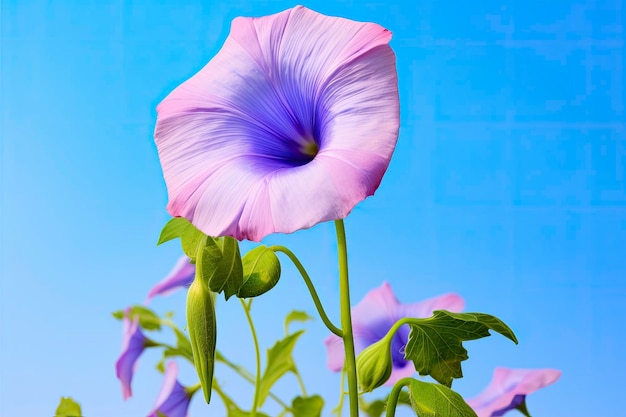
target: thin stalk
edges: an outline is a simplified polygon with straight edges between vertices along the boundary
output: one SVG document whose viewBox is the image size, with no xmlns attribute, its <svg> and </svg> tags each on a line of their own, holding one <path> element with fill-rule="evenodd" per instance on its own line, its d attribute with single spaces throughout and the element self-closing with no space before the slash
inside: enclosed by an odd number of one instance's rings
<svg viewBox="0 0 626 417">
<path fill-rule="evenodd" d="M 359 417 L 358 400 L 358 393 L 356 367 L 355 352 L 352 328 L 348 268 L 347 248 L 345 232 L 343 220 L 336 220 L 335 223 L 338 245 L 338 255 L 340 282 L 340 301 L 341 323 L 343 335 L 345 358 L 344 366 L 347 374 L 350 411 L 350 417 Z"/>
<path fill-rule="evenodd" d="M 337 417 L 341 417 L 343 410 L 344 401 L 346 392 L 345 391 L 345 367 L 342 367 L 341 373 L 340 384 L 340 397 L 339 402 L 336 408 L 335 409 L 337 416 Z"/>
<path fill-rule="evenodd" d="M 304 383 L 301 376 L 299 372 L 297 372 L 295 373 L 302 392 L 303 397 L 307 397 L 308 396 L 307 393 Z"/>
<path fill-rule="evenodd" d="M 323 322 L 330 331 L 339 337 L 343 337 L 342 330 L 336 327 L 330 320 L 326 314 L 313 284 L 307 272 L 299 260 L 291 250 L 283 246 L 276 245 L 269 248 L 269 249 L 275 252 L 281 252 L 288 256 L 300 273 L 310 293 L 319 315 Z"/>
<path fill-rule="evenodd" d="M 254 397 L 251 411 L 250 412 L 250 417 L 256 417 L 256 415 L 258 404 L 258 398 L 261 379 L 261 372 L 260 351 L 257 337 L 256 333 L 250 313 L 250 304 L 246 304 L 243 300 L 240 299 L 242 305 L 250 328 L 254 344 L 255 349 L 256 361 L 256 367 L 255 390 Z"/>
</svg>

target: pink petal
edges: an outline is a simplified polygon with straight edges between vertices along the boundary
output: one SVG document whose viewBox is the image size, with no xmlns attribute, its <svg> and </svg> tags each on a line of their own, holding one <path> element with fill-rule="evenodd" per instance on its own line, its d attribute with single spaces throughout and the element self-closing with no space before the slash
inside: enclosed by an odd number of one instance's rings
<svg viewBox="0 0 626 417">
<path fill-rule="evenodd" d="M 126 317 L 123 318 L 123 333 L 122 350 L 115 365 L 116 369 L 116 377 L 120 380 L 122 388 L 122 393 L 125 400 L 132 396 L 132 390 L 131 386 L 132 378 L 137 366 L 137 362 L 145 347 L 146 338 L 139 328 L 137 320 L 130 320 Z M 129 314 L 130 309 L 126 309 L 126 314 Z"/>
<path fill-rule="evenodd" d="M 167 295 L 179 288 L 187 286 L 193 281 L 195 274 L 195 265 L 189 263 L 190 259 L 186 256 L 182 255 L 173 268 L 166 277 L 151 289 L 144 304 L 148 304 L 151 299 L 157 295 Z"/>
<path fill-rule="evenodd" d="M 352 310 L 353 322 L 353 326 L 356 332 L 360 334 L 373 332 L 378 339 L 382 338 L 396 321 L 402 317 L 398 317 L 398 311 L 401 305 L 393 293 L 389 283 L 385 281 L 380 287 L 370 291 L 364 297 Z"/>
<path fill-rule="evenodd" d="M 325 16 L 299 6 L 278 14 L 257 19 L 238 18 L 233 21 L 231 32 L 222 49 L 199 73 L 173 91 L 159 106 L 155 137 L 168 189 L 170 214 L 187 218 L 202 231 L 211 236 L 227 235 L 256 241 L 273 232 L 289 233 L 326 221 L 345 217 L 357 203 L 375 192 L 389 163 L 398 135 L 399 107 L 394 55 L 387 44 L 392 34 L 378 25 Z M 302 159 L 303 146 L 314 139 L 320 151 L 312 161 Z"/>
<path fill-rule="evenodd" d="M 327 351 L 327 366 L 330 370 L 334 372 L 338 372 L 342 369 L 344 361 L 344 347 L 342 339 L 335 335 L 331 333 L 324 341 Z"/>
<path fill-rule="evenodd" d="M 508 407 L 517 395 L 527 395 L 553 383 L 557 381 L 561 374 L 561 371 L 552 369 L 518 369 L 496 368 L 491 383 L 476 397 L 465 401 L 476 411 L 478 417 L 491 417 L 493 413 Z"/>
<path fill-rule="evenodd" d="M 465 300 L 460 296 L 454 293 L 450 293 L 435 297 L 416 303 L 404 304 L 399 307 L 399 313 L 401 317 L 427 318 L 432 316 L 434 310 L 447 310 L 451 312 L 461 312 L 465 306 Z"/>
</svg>

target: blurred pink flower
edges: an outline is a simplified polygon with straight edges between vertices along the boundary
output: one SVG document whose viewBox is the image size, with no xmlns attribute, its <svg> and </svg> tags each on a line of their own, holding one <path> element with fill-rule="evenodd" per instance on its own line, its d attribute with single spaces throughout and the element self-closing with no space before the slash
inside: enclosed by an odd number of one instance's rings
<svg viewBox="0 0 626 417">
<path fill-rule="evenodd" d="M 399 104 L 395 56 L 389 45 L 391 33 L 378 25 L 322 15 L 304 7 L 298 6 L 280 13 L 259 18 L 236 18 L 221 50 L 204 68 L 169 94 L 159 105 L 155 137 L 169 197 L 167 209 L 172 216 L 186 218 L 205 234 L 257 241 L 274 232 L 290 233 L 325 221 L 345 218 L 356 204 L 376 191 L 387 168 L 397 140 L 399 125 Z"/>
<path fill-rule="evenodd" d="M 189 392 L 177 381 L 178 373 L 178 365 L 174 362 L 168 362 L 165 373 L 163 384 L 153 407 L 148 416 L 149 417 L 158 417 L 157 411 L 168 417 L 186 417 L 188 414 L 188 409 L 193 392 Z"/>
<path fill-rule="evenodd" d="M 492 380 L 486 389 L 481 392 L 477 397 L 465 401 L 472 407 L 479 417 L 497 417 L 502 416 L 509 411 L 514 409 L 522 403 L 527 395 L 536 391 L 557 381 L 561 374 L 561 371 L 552 369 L 518 369 L 496 368 Z"/>
<path fill-rule="evenodd" d="M 158 295 L 166 295 L 181 287 L 187 287 L 193 281 L 195 274 L 195 265 L 188 262 L 191 260 L 187 256 L 183 255 L 177 262 L 173 268 L 166 277 L 151 289 L 144 304 L 148 304 L 152 298 Z"/>
<path fill-rule="evenodd" d="M 433 311 L 443 309 L 453 312 L 460 312 L 464 307 L 464 300 L 456 294 L 447 294 L 425 300 L 417 303 L 403 304 L 396 299 L 389 284 L 385 281 L 381 287 L 371 290 L 352 310 L 352 317 L 355 347 L 357 354 L 370 345 L 382 339 L 390 329 L 399 319 L 408 317 L 417 318 L 431 317 Z M 404 325 L 396 332 L 391 343 L 392 367 L 392 373 L 385 385 L 392 385 L 400 379 L 415 374 L 415 369 L 413 363 L 404 359 L 404 348 L 407 342 L 410 329 L 408 325 Z M 324 342 L 327 349 L 327 367 L 336 373 L 342 369 L 344 360 L 343 341 L 335 335 L 330 335 Z"/>
<path fill-rule="evenodd" d="M 129 320 L 130 309 L 125 310 L 126 315 L 123 319 L 123 332 L 122 349 L 119 357 L 116 363 L 116 372 L 117 378 L 121 381 L 123 398 L 126 400 L 132 395 L 131 384 L 132 378 L 136 368 L 138 358 L 150 343 L 149 339 L 144 336 L 139 327 L 138 320 Z"/>
</svg>

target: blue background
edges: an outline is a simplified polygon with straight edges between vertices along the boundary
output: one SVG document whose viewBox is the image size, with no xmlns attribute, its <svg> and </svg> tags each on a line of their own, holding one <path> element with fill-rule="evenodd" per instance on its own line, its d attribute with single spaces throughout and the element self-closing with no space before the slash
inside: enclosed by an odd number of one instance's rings
<svg viewBox="0 0 626 417">
<path fill-rule="evenodd" d="M 626 163 L 623 1 L 384 1 L 304 2 L 321 13 L 380 23 L 394 33 L 391 45 L 397 54 L 401 99 L 401 132 L 395 156 L 376 196 L 360 204 L 346 221 L 355 304 L 369 290 L 388 279 L 401 301 L 411 302 L 454 290 L 466 298 L 468 311 L 482 311 L 502 317 L 516 332 L 521 343 L 517 346 L 498 336 L 467 344 L 471 359 L 464 364 L 465 378 L 454 385 L 466 397 L 476 395 L 489 381 L 494 366 L 561 369 L 564 375 L 556 384 L 529 396 L 528 405 L 534 416 L 623 416 L 623 377 L 626 372 L 624 322 L 626 255 Z M 147 415 L 162 382 L 154 367 L 155 351 L 141 358 L 133 386 L 135 395 L 125 403 L 113 369 L 121 344 L 121 326 L 109 312 L 143 300 L 149 288 L 167 273 L 181 252 L 176 243 L 155 247 L 160 228 L 167 220 L 165 187 L 152 137 L 156 105 L 171 90 L 198 70 L 220 49 L 234 17 L 273 14 L 294 5 L 285 1 L 81 1 L 3 0 L 1 6 L 2 265 L 0 295 L 0 413 L 3 417 L 52 415 L 61 394 L 79 399 L 86 417 Z M 333 224 L 329 223 L 288 236 L 276 235 L 266 241 L 291 246 L 310 271 L 332 318 L 338 318 L 338 285 Z M 282 335 L 282 317 L 293 308 L 315 311 L 296 269 L 285 263 L 283 277 L 275 290 L 254 303 L 254 313 L 265 348 Z M 320 320 L 310 323 L 295 353 L 310 391 L 327 397 L 326 416 L 338 400 L 339 377 L 326 370 L 322 340 L 327 334 Z M 249 334 L 238 302 L 219 303 L 219 349 L 252 369 L 254 359 Z M 248 384 L 219 367 L 217 377 L 248 407 L 252 392 Z M 179 323 L 184 322 L 184 293 L 153 301 L 156 311 L 176 310 Z M 208 407 L 195 397 L 189 416 L 225 415 L 218 399 Z M 278 388 L 285 398 L 297 393 L 295 379 L 288 375 Z M 194 370 L 181 363 L 181 382 L 195 384 Z"/>
</svg>

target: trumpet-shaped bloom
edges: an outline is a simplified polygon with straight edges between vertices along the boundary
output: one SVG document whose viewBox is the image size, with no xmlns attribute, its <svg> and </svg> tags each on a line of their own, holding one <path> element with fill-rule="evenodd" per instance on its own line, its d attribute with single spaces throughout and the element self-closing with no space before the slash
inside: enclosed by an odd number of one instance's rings
<svg viewBox="0 0 626 417">
<path fill-rule="evenodd" d="M 137 320 L 131 320 L 126 316 L 130 313 L 130 309 L 126 309 L 126 315 L 123 319 L 123 336 L 121 353 L 116 363 L 116 372 L 117 378 L 121 381 L 123 398 L 126 400 L 132 395 L 131 384 L 132 378 L 136 368 L 138 359 L 148 344 L 149 341 L 141 331 Z"/>
<path fill-rule="evenodd" d="M 507 412 L 516 408 L 523 403 L 527 395 L 557 381 L 561 374 L 561 371 L 550 369 L 518 369 L 496 368 L 492 380 L 485 390 L 476 397 L 465 401 L 474 409 L 479 417 L 497 417 L 505 415 Z"/>
<path fill-rule="evenodd" d="M 371 291 L 352 309 L 352 318 L 355 348 L 357 354 L 370 345 L 382 339 L 396 322 L 402 318 L 423 318 L 430 317 L 433 311 L 443 309 L 453 312 L 460 312 L 464 307 L 464 300 L 456 294 L 447 294 L 419 302 L 407 304 L 400 303 L 393 293 L 390 285 L 385 281 L 382 286 Z M 412 375 L 415 371 L 414 364 L 404 358 L 404 348 L 407 342 L 410 330 L 407 324 L 399 328 L 391 342 L 392 372 L 385 385 L 392 385 L 401 378 Z M 342 370 L 344 359 L 343 343 L 340 337 L 331 334 L 325 341 L 327 352 L 327 367 L 336 372 Z"/>
<path fill-rule="evenodd" d="M 274 232 L 290 233 L 326 221 L 344 218 L 358 202 L 375 192 L 387 168 L 397 140 L 399 125 L 399 105 L 395 56 L 389 45 L 391 33 L 378 25 L 322 15 L 304 7 L 299 6 L 277 14 L 259 18 L 236 18 L 221 50 L 204 68 L 173 91 L 159 104 L 155 138 L 169 196 L 167 209 L 172 216 L 186 218 L 205 234 L 257 241 Z"/>
<path fill-rule="evenodd" d="M 185 389 L 177 380 L 178 374 L 178 365 L 174 362 L 168 362 L 165 373 L 163 384 L 153 407 L 148 416 L 149 417 L 158 417 L 158 412 L 168 417 L 186 417 L 188 414 L 188 409 L 192 394 Z"/>
<path fill-rule="evenodd" d="M 157 295 L 166 295 L 180 287 L 185 287 L 191 284 L 195 275 L 195 265 L 190 263 L 190 260 L 187 256 L 183 255 L 177 262 L 173 268 L 167 276 L 152 288 L 148 294 L 145 304 L 148 304 L 151 299 Z"/>
</svg>

